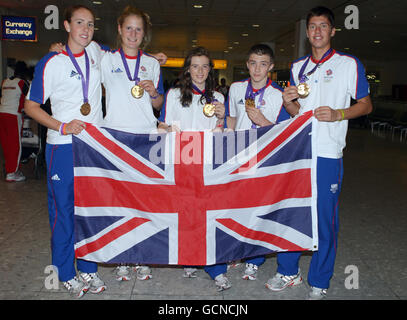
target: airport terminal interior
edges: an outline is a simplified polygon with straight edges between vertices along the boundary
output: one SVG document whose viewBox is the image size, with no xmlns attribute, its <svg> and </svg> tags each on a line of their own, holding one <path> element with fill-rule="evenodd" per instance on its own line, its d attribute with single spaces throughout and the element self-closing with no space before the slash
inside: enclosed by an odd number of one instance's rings
<svg viewBox="0 0 407 320">
<path fill-rule="evenodd" d="M 371 114 L 350 121 L 344 153 L 344 176 L 339 205 L 339 235 L 335 270 L 326 299 L 331 300 L 407 300 L 407 116 L 407 81 L 405 75 L 407 68 L 407 22 L 405 15 L 407 4 L 404 0 L 383 1 L 377 0 L 330 0 L 323 3 L 334 12 L 336 20 L 336 33 L 331 45 L 338 51 L 356 56 L 365 66 L 373 107 Z M 311 52 L 305 32 L 305 19 L 308 11 L 322 2 L 313 0 L 181 0 L 112 0 L 92 1 L 44 0 L 0 0 L 1 17 L 24 17 L 35 18 L 34 40 L 6 39 L 4 24 L 2 30 L 0 71 L 3 79 L 12 76 L 16 61 L 24 61 L 31 68 L 48 52 L 51 43 L 67 41 L 62 16 L 65 7 L 76 3 L 85 4 L 93 10 L 96 16 L 94 40 L 115 49 L 117 33 L 117 17 L 126 5 L 136 6 L 149 14 L 153 26 L 151 43 L 145 50 L 151 53 L 164 52 L 168 58 L 167 64 L 161 67 L 163 81 L 167 90 L 180 74 L 184 57 L 189 50 L 198 46 L 205 46 L 218 63 L 215 72 L 218 79 L 226 79 L 226 85 L 247 78 L 246 53 L 253 44 L 266 43 L 275 51 L 275 68 L 268 76 L 283 88 L 288 85 L 291 62 Z M 50 289 L 49 280 L 51 260 L 50 235 L 47 202 L 47 181 L 44 151 L 46 128 L 27 118 L 23 129 L 21 170 L 27 179 L 22 182 L 6 182 L 4 174 L 4 157 L 0 150 L 1 175 L 0 184 L 0 300 L 58 300 L 73 299 L 60 283 Z M 99 272 L 109 289 L 100 294 L 85 294 L 83 300 L 304 300 L 310 288 L 306 281 L 311 255 L 308 251 L 299 261 L 305 283 L 281 292 L 273 292 L 264 287 L 267 280 L 275 274 L 277 266 L 276 254 L 270 254 L 259 269 L 257 281 L 246 281 L 241 278 L 245 262 L 238 261 L 230 267 L 227 274 L 232 284 L 230 289 L 218 293 L 209 276 L 200 267 L 195 278 L 183 278 L 182 266 L 152 265 L 152 280 L 139 281 L 133 276 L 131 281 L 117 282 L 114 277 L 115 266 L 100 264 Z"/>
</svg>

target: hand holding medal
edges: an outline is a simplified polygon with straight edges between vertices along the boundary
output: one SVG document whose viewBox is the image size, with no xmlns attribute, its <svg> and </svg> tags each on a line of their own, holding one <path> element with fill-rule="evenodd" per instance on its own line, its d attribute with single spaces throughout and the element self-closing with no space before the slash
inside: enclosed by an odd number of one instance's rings
<svg viewBox="0 0 407 320">
<path fill-rule="evenodd" d="M 215 105 L 211 103 L 206 103 L 203 108 L 203 112 L 206 117 L 213 117 L 215 114 Z"/>
<path fill-rule="evenodd" d="M 324 60 L 325 58 L 331 54 L 332 50 L 332 48 L 328 50 L 327 50 L 320 60 L 316 63 L 315 67 L 310 71 L 308 73 L 304 74 L 306 68 L 311 58 L 311 56 L 308 57 L 308 58 L 302 66 L 298 75 L 299 83 L 297 86 L 298 93 L 299 97 L 300 98 L 304 99 L 305 98 L 309 95 L 311 91 L 311 86 L 305 81 L 309 80 L 308 76 L 312 75 L 321 64 Z"/>
<path fill-rule="evenodd" d="M 251 81 L 249 81 L 247 87 L 245 95 L 245 106 L 246 112 L 249 118 L 252 122 L 252 124 L 251 128 L 253 129 L 257 128 L 258 120 L 259 119 L 264 117 L 262 113 L 259 108 L 261 103 L 263 102 L 263 98 L 265 90 L 270 80 L 269 80 L 264 87 L 263 87 L 255 92 L 254 91 L 252 86 Z M 256 107 L 256 96 L 259 96 L 258 103 L 260 104 Z"/>
</svg>

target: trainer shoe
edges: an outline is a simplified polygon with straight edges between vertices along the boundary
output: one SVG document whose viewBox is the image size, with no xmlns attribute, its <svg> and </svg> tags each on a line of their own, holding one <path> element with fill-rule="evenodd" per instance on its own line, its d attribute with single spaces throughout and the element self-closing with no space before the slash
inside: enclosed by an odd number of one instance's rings
<svg viewBox="0 0 407 320">
<path fill-rule="evenodd" d="M 231 284 L 228 279 L 224 274 L 219 274 L 221 275 L 216 276 L 214 280 L 215 280 L 215 284 L 219 292 L 229 289 L 231 286 Z"/>
<path fill-rule="evenodd" d="M 256 280 L 257 278 L 257 276 L 258 266 L 254 264 L 250 263 L 246 263 L 246 267 L 244 273 L 242 277 L 245 280 Z"/>
<path fill-rule="evenodd" d="M 327 289 L 325 289 L 314 287 L 311 286 L 311 289 L 309 293 L 309 300 L 320 300 L 326 298 L 327 293 Z"/>
<path fill-rule="evenodd" d="M 131 271 L 130 266 L 124 265 L 118 265 L 115 270 L 116 276 L 116 280 L 119 281 L 127 281 L 131 280 L 130 271 Z"/>
<path fill-rule="evenodd" d="M 265 285 L 267 288 L 273 291 L 280 291 L 288 287 L 294 286 L 298 285 L 302 283 L 302 277 L 300 271 L 295 275 L 289 276 L 282 275 L 282 274 L 277 272 L 275 276 L 274 277 L 269 279 Z"/>
<path fill-rule="evenodd" d="M 238 261 L 232 261 L 227 264 L 227 270 L 231 269 L 236 268 L 241 264 L 240 260 L 236 260 Z"/>
<path fill-rule="evenodd" d="M 196 278 L 197 276 L 197 268 L 190 268 L 186 267 L 188 268 L 184 268 L 184 272 L 183 277 L 186 278 Z"/>
<path fill-rule="evenodd" d="M 106 286 L 104 282 L 102 281 L 97 272 L 95 273 L 80 273 L 80 277 L 86 282 L 89 287 L 89 291 L 92 293 L 97 294 L 102 292 L 106 290 Z"/>
<path fill-rule="evenodd" d="M 80 298 L 89 290 L 89 286 L 78 278 L 76 275 L 75 277 L 70 280 L 63 282 L 64 287 L 66 288 L 71 295 L 71 296 L 79 299 Z"/>
<path fill-rule="evenodd" d="M 8 173 L 6 176 L 6 181 L 9 182 L 18 182 L 25 181 L 26 179 L 26 178 L 22 173 L 21 171 L 17 170 L 16 172 L 12 173 Z"/>
<path fill-rule="evenodd" d="M 136 266 L 135 268 L 134 266 L 134 271 L 135 271 L 137 275 L 137 279 L 140 280 L 147 280 L 152 278 L 151 270 L 149 266 Z"/>
</svg>

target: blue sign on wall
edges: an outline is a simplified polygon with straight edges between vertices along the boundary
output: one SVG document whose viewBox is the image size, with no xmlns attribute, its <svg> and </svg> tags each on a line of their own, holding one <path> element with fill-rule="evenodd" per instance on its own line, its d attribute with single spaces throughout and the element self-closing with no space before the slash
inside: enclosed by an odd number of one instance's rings
<svg viewBox="0 0 407 320">
<path fill-rule="evenodd" d="M 37 25 L 35 17 L 30 17 L 8 16 L 2 16 L 2 40 L 7 40 L 30 41 L 37 41 Z"/>
</svg>

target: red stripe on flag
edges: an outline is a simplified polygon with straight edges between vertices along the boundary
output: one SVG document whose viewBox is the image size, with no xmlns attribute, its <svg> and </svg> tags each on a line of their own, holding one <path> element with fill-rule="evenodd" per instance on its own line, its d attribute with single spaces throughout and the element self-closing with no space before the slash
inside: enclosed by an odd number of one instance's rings
<svg viewBox="0 0 407 320">
<path fill-rule="evenodd" d="M 247 162 L 237 169 L 230 174 L 242 173 L 247 171 L 256 165 L 282 143 L 307 121 L 313 115 L 313 111 L 308 111 L 310 112 L 305 113 L 292 122 L 286 129 L 273 140 L 262 150 Z"/>
<path fill-rule="evenodd" d="M 139 226 L 149 221 L 149 219 L 135 217 L 110 231 L 96 240 L 92 242 L 86 244 L 76 249 L 75 252 L 77 258 L 81 258 L 102 248 L 111 242 L 115 240 Z"/>
<path fill-rule="evenodd" d="M 154 212 L 177 212 L 178 205 L 180 200 L 177 196 L 177 186 L 173 185 L 167 185 L 143 184 L 132 182 L 116 180 L 110 178 L 87 176 L 78 176 L 74 178 L 75 192 L 75 206 L 80 207 L 123 207 L 135 209 L 143 211 Z"/>
<path fill-rule="evenodd" d="M 207 195 L 213 195 L 208 198 L 207 210 L 213 210 L 243 208 L 270 205 L 286 199 L 295 198 L 307 198 L 312 196 L 312 190 L 310 178 L 311 172 L 311 168 L 305 168 L 292 171 L 287 173 L 277 174 L 261 177 L 234 181 L 227 184 L 219 185 L 210 185 L 205 187 Z"/>
<path fill-rule="evenodd" d="M 140 161 L 131 155 L 126 151 L 114 142 L 105 137 L 97 128 L 90 124 L 87 124 L 86 128 L 86 132 L 88 132 L 94 139 L 111 152 L 119 158 L 137 170 L 145 175 L 150 178 L 159 178 L 163 179 L 163 176 L 144 164 Z"/>
<path fill-rule="evenodd" d="M 295 251 L 303 251 L 307 249 L 301 247 L 285 239 L 280 237 L 273 234 L 267 233 L 261 231 L 257 231 L 249 229 L 233 220 L 233 219 L 228 218 L 226 219 L 216 219 L 218 222 L 242 236 L 250 239 L 257 240 L 269 243 L 284 250 Z"/>
<path fill-rule="evenodd" d="M 186 175 L 186 171 L 179 171 L 175 165 L 177 178 L 181 179 L 180 175 L 185 175 L 184 185 L 150 185 L 124 181 L 118 181 L 110 178 L 86 176 L 75 177 L 75 207 L 123 207 L 152 212 L 178 212 L 184 209 L 184 203 L 191 208 L 191 203 L 198 204 L 207 210 L 217 210 L 259 206 L 273 204 L 289 198 L 304 198 L 311 197 L 312 193 L 310 178 L 311 169 L 299 169 L 287 173 L 234 181 L 226 184 L 192 187 L 193 180 L 192 176 L 196 175 L 198 170 L 194 174 L 192 169 Z M 240 195 L 234 198 L 229 195 Z"/>
</svg>

